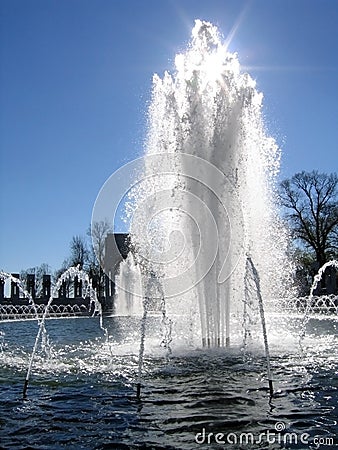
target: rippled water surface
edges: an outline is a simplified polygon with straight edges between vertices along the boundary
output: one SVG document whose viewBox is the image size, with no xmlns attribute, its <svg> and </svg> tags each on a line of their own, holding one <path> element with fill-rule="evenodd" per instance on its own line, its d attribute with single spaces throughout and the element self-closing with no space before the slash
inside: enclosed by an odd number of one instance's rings
<svg viewBox="0 0 338 450">
<path fill-rule="evenodd" d="M 40 349 L 35 358 L 26 400 L 22 400 L 22 389 L 32 347 L 38 327 L 35 321 L 0 323 L 0 448 L 22 449 L 26 448 L 43 449 L 73 448 L 77 449 L 123 449 L 270 448 L 334 448 L 338 445 L 337 432 L 338 381 L 337 376 L 337 322 L 334 318 L 310 320 L 302 354 L 297 339 L 288 332 L 270 333 L 273 374 L 276 393 L 270 401 L 267 387 L 265 358 L 259 347 L 244 355 L 240 348 L 208 350 L 174 347 L 170 357 L 159 345 L 161 340 L 156 327 L 156 319 L 149 325 L 141 397 L 136 399 L 139 337 L 139 319 L 117 318 L 105 318 L 105 325 L 109 331 L 108 343 L 96 318 L 82 319 L 47 320 L 50 347 L 47 355 Z"/>
</svg>

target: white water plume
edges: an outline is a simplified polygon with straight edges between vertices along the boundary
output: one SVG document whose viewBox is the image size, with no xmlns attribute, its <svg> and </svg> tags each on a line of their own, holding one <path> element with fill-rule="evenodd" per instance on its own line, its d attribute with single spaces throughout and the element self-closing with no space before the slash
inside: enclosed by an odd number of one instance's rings
<svg viewBox="0 0 338 450">
<path fill-rule="evenodd" d="M 270 300 L 281 295 L 289 269 L 285 262 L 286 234 L 278 220 L 274 207 L 274 182 L 279 169 L 280 151 L 274 140 L 266 134 L 262 116 L 262 94 L 256 90 L 255 81 L 247 74 L 242 72 L 236 55 L 228 52 L 216 27 L 206 22 L 196 21 L 187 51 L 175 57 L 176 72 L 172 75 L 166 72 L 163 77 L 154 76 L 152 101 L 149 111 L 149 128 L 145 155 L 143 176 L 138 178 L 131 226 L 132 238 L 140 264 L 147 270 L 158 274 L 162 282 L 169 312 L 188 316 L 198 305 L 203 342 L 220 346 L 230 335 L 231 312 L 241 312 L 245 271 L 245 256 L 248 251 L 260 274 L 262 295 Z"/>
<path fill-rule="evenodd" d="M 121 201 L 130 198 L 127 208 L 133 254 L 142 278 L 141 296 L 146 297 L 150 279 L 160 284 L 158 303 L 164 296 L 168 317 L 174 316 L 173 337 L 190 335 L 211 345 L 223 345 L 234 332 L 234 324 L 243 321 L 233 316 L 243 317 L 244 282 L 246 254 L 250 255 L 260 277 L 261 294 L 269 311 L 276 298 L 284 297 L 289 285 L 291 266 L 286 256 L 288 237 L 275 209 L 275 182 L 279 167 L 280 151 L 274 139 L 266 133 L 262 111 L 262 96 L 250 75 L 242 72 L 237 55 L 229 52 L 216 27 L 209 23 L 197 20 L 187 50 L 175 57 L 175 73 L 154 76 L 152 100 L 149 108 L 147 137 L 144 156 L 123 166 L 108 179 L 99 194 L 94 207 L 92 220 L 98 222 L 107 218 L 113 223 Z M 115 278 L 118 291 L 123 283 L 131 294 L 138 295 L 131 283 L 119 276 Z M 109 276 L 115 270 L 104 266 L 105 273 Z"/>
</svg>

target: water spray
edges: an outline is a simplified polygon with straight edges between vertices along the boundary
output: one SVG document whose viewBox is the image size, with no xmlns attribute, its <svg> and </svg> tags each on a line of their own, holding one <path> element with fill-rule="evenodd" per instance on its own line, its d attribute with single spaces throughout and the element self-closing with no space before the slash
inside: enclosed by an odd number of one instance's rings
<svg viewBox="0 0 338 450">
<path fill-rule="evenodd" d="M 246 265 L 246 278 L 248 275 L 249 270 L 251 271 L 256 288 L 256 292 L 258 300 L 260 316 L 261 320 L 264 342 L 267 367 L 267 371 L 268 381 L 269 387 L 270 397 L 272 397 L 274 392 L 273 387 L 272 373 L 271 370 L 270 355 L 267 335 L 264 309 L 263 300 L 261 293 L 260 280 L 258 272 L 250 256 L 248 255 Z"/>
<path fill-rule="evenodd" d="M 39 313 L 38 308 L 30 292 L 29 292 L 25 289 L 21 280 L 8 273 L 1 271 L 0 274 L 0 279 L 4 282 L 6 282 L 6 280 L 10 280 L 11 282 L 16 284 L 19 290 L 19 291 L 23 297 L 28 299 L 28 304 L 32 307 L 34 314 L 35 318 L 38 322 L 39 324 Z"/>
<path fill-rule="evenodd" d="M 37 306 L 32 296 L 23 286 L 21 280 L 8 273 L 4 272 L 0 272 L 0 278 L 4 281 L 8 279 L 13 283 L 17 285 L 19 290 L 24 297 L 28 298 L 29 304 L 33 307 L 34 314 L 39 326 L 39 329 L 35 341 L 31 358 L 25 379 L 24 383 L 23 392 L 23 399 L 27 399 L 27 392 L 29 380 L 30 375 L 34 356 L 36 352 L 37 346 L 42 333 L 43 333 L 46 343 L 48 340 L 47 333 L 44 324 L 44 318 L 45 314 L 43 314 L 41 320 L 38 313 Z"/>
<path fill-rule="evenodd" d="M 36 336 L 25 379 L 23 389 L 23 399 L 27 399 L 27 392 L 29 381 L 34 359 L 41 336 L 43 340 L 48 342 L 47 332 L 45 326 L 47 315 L 50 307 L 55 297 L 63 282 L 68 279 L 73 279 L 77 276 L 83 283 L 87 285 L 87 291 L 85 295 L 89 295 L 92 304 L 94 304 L 93 317 L 98 312 L 100 316 L 100 328 L 102 329 L 106 336 L 108 336 L 107 330 L 103 327 L 102 316 L 102 307 L 97 298 L 95 290 L 94 290 L 87 274 L 78 267 L 71 267 L 62 274 L 58 280 L 55 286 L 44 310 L 40 323 L 38 332 Z"/>
<path fill-rule="evenodd" d="M 143 314 L 141 322 L 141 326 L 140 335 L 141 335 L 139 352 L 138 376 L 138 378 L 137 387 L 136 385 L 137 391 L 136 396 L 138 400 L 140 400 L 141 390 L 142 372 L 143 368 L 144 352 L 144 347 L 146 328 L 146 323 L 148 311 L 149 301 L 148 297 L 144 297 L 143 302 Z"/>
<path fill-rule="evenodd" d="M 310 291 L 309 295 L 306 301 L 304 316 L 302 321 L 301 328 L 299 336 L 299 344 L 302 351 L 303 349 L 303 339 L 305 338 L 306 330 L 306 326 L 309 320 L 309 316 L 315 292 L 325 273 L 328 267 L 333 267 L 338 271 L 338 260 L 330 260 L 323 265 L 318 271 L 314 278 Z"/>
</svg>

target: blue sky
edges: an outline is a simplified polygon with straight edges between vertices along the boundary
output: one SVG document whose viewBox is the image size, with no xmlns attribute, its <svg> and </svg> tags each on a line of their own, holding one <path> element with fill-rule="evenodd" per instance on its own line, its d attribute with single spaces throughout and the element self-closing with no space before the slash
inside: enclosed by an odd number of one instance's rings
<svg viewBox="0 0 338 450">
<path fill-rule="evenodd" d="M 0 0 L 0 145 L 1 155 L 0 178 L 1 197 L 0 270 L 17 271 L 47 262 L 56 270 L 68 254 L 69 243 L 73 235 L 86 233 L 95 199 L 105 180 L 118 168 L 141 154 L 153 73 L 163 74 L 164 70 L 173 70 L 174 55 L 186 47 L 195 19 L 208 20 L 218 25 L 225 38 L 234 25 L 238 25 L 229 49 L 238 52 L 240 61 L 257 81 L 258 88 L 264 93 L 264 111 L 269 132 L 283 149 L 281 178 L 291 176 L 297 171 L 317 169 L 326 172 L 337 171 L 338 109 L 338 0 L 330 0 L 110 0 Z"/>
</svg>

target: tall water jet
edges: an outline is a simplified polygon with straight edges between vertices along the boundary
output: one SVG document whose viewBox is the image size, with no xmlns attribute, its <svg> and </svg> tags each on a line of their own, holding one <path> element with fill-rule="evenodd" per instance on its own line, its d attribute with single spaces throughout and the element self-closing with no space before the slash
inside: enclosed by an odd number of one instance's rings
<svg viewBox="0 0 338 450">
<path fill-rule="evenodd" d="M 245 283 L 245 297 L 244 301 L 246 305 L 253 303 L 252 298 L 253 291 L 256 298 L 257 298 L 261 322 L 262 328 L 267 366 L 267 373 L 269 385 L 270 396 L 272 397 L 273 393 L 273 384 L 271 368 L 270 357 L 270 353 L 267 334 L 264 308 L 262 294 L 261 296 L 260 278 L 255 266 L 250 256 L 248 256 L 246 264 Z M 245 327 L 245 338 L 247 337 L 246 335 L 247 327 Z M 255 286 L 250 286 L 250 280 Z"/>
<path fill-rule="evenodd" d="M 287 244 L 286 233 L 277 217 L 274 206 L 275 179 L 279 169 L 280 152 L 274 140 L 266 134 L 262 116 L 262 94 L 256 90 L 255 81 L 247 74 L 242 72 L 236 55 L 229 52 L 215 26 L 197 19 L 187 51 L 175 57 L 176 72 L 171 76 L 167 71 L 162 78 L 154 75 L 152 101 L 149 110 L 149 128 L 145 151 L 143 172 L 137 174 L 132 197 L 134 202 L 129 206 L 132 241 L 137 260 L 144 274 L 156 274 L 162 285 L 168 313 L 173 316 L 177 337 L 186 331 L 191 315 L 200 315 L 199 326 L 194 325 L 193 335 L 201 336 L 203 345 L 214 346 L 227 345 L 234 334 L 235 315 L 243 313 L 245 254 L 249 252 L 260 277 L 261 296 L 271 302 L 282 295 L 289 275 L 289 265 L 285 257 Z"/>
<path fill-rule="evenodd" d="M 125 260 L 122 260 L 119 265 L 118 273 L 115 280 L 117 287 L 114 303 L 114 313 L 119 316 L 132 315 L 143 315 L 142 300 L 143 295 L 142 290 L 142 275 L 139 267 L 135 262 L 134 255 L 130 252 Z"/>
</svg>

